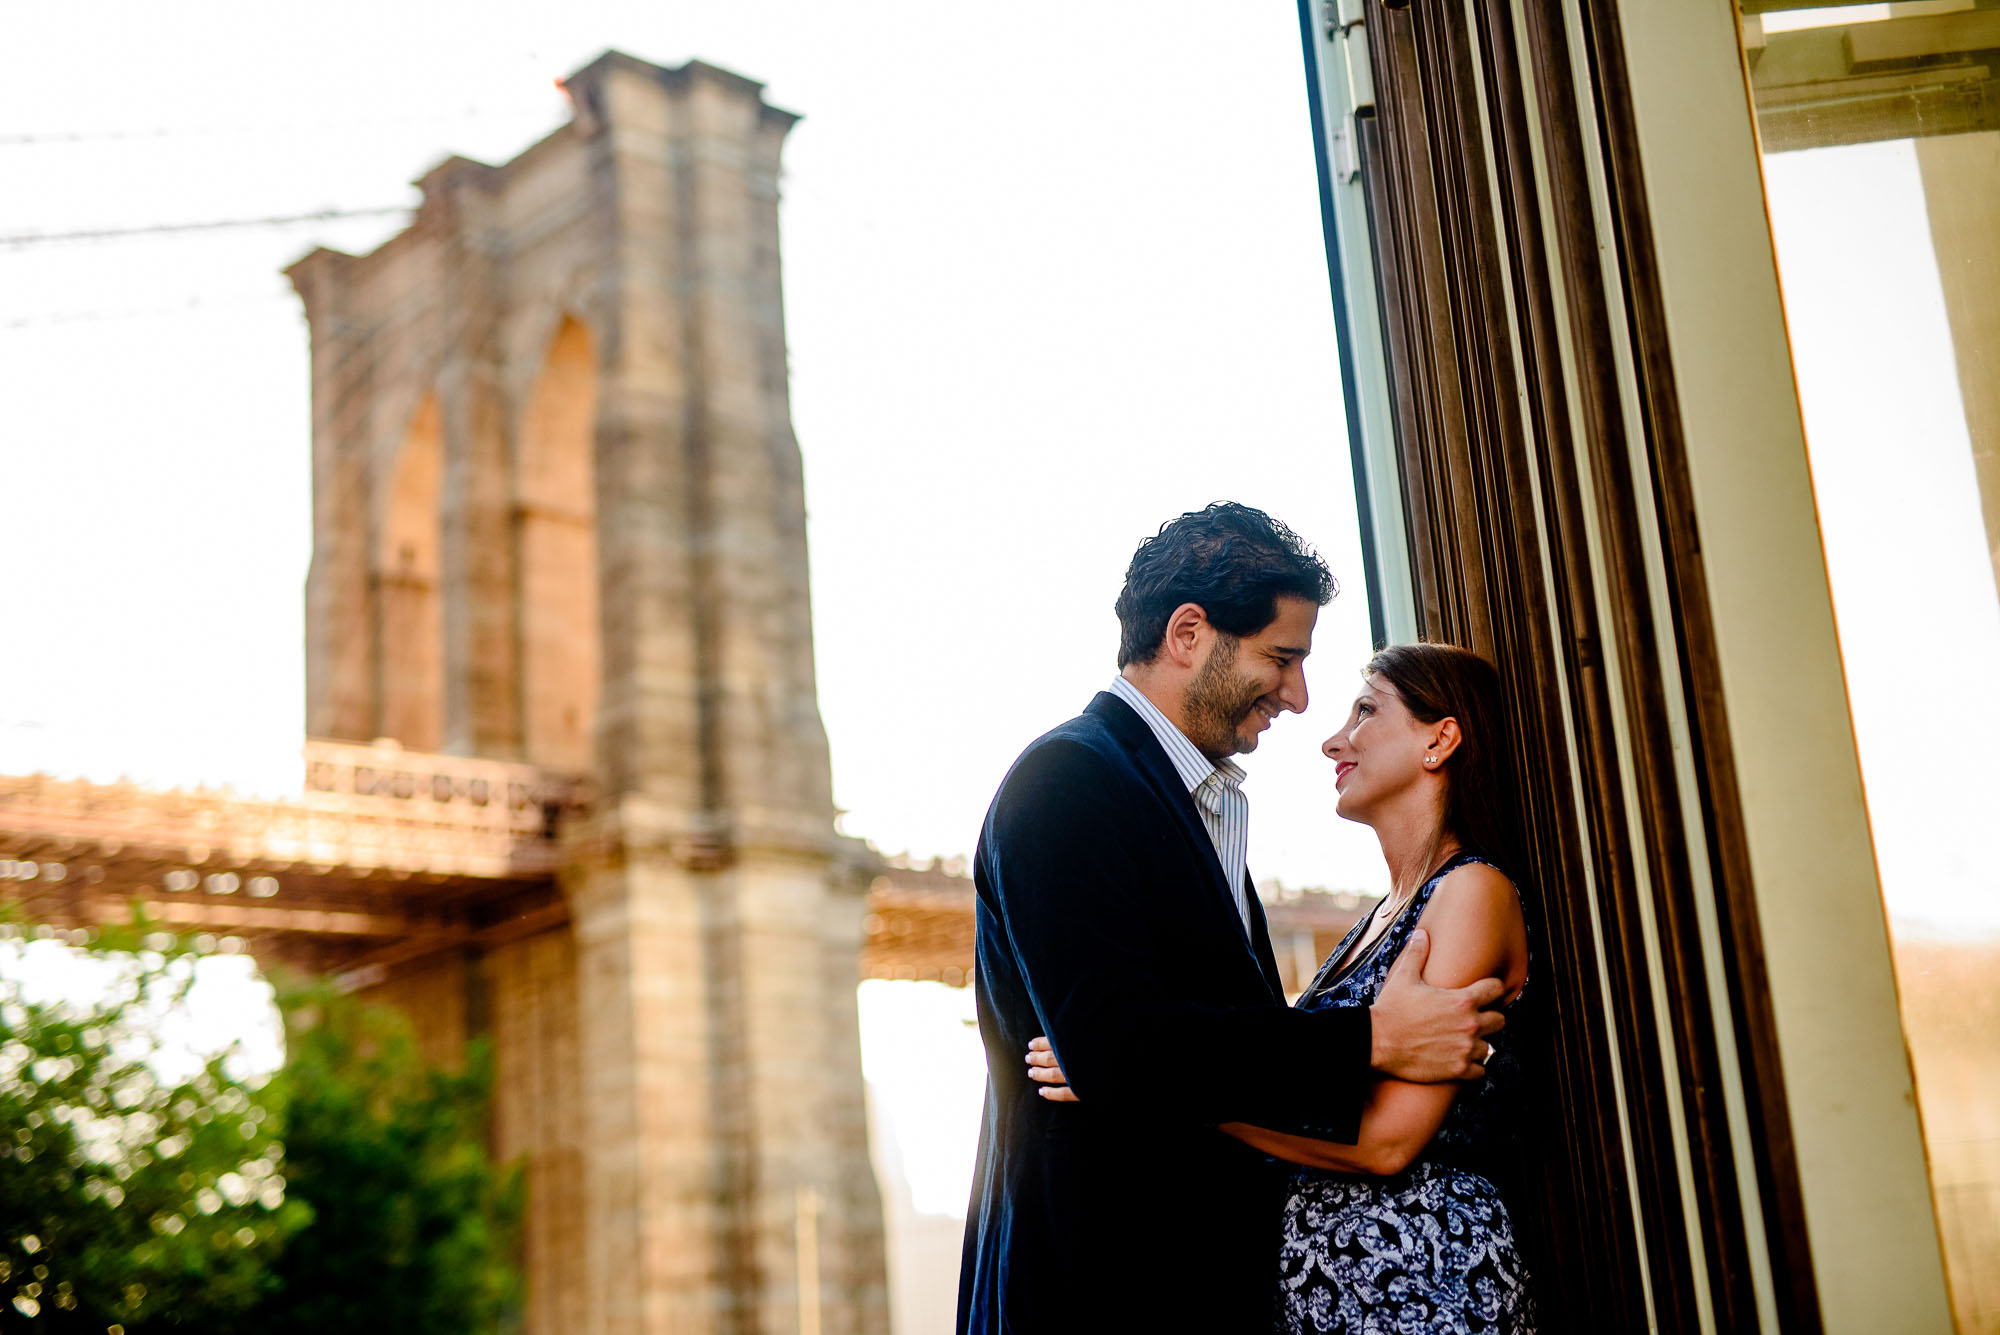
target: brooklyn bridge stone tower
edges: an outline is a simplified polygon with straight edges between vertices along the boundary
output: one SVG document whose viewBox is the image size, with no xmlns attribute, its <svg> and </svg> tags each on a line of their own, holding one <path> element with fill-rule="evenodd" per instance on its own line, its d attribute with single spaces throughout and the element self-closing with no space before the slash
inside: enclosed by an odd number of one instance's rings
<svg viewBox="0 0 2000 1335">
<path fill-rule="evenodd" d="M 498 1058 L 497 1149 L 529 1163 L 528 1251 L 535 1335 L 886 1330 L 880 1207 L 866 1147 L 855 1003 L 865 874 L 834 826 L 827 744 L 816 701 L 801 463 L 790 419 L 779 244 L 780 153 L 795 117 L 764 102 L 759 84 L 699 62 L 668 70 L 610 52 L 566 80 L 575 119 L 503 167 L 453 157 L 426 174 L 413 225 L 368 256 L 316 250 L 290 269 L 312 327 L 314 552 L 308 580 L 307 729 L 315 737 L 508 762 L 578 779 L 589 800 L 564 809 L 554 866 L 560 901 L 528 913 L 498 911 L 451 950 L 380 955 L 362 983 L 415 1015 L 436 1051 L 489 1033 Z"/>
</svg>

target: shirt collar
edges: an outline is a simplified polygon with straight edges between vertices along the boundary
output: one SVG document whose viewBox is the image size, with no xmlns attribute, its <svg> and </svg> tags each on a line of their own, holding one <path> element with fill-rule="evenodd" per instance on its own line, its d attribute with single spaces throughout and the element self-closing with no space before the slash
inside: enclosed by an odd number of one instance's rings
<svg viewBox="0 0 2000 1335">
<path fill-rule="evenodd" d="M 1114 675 L 1109 691 L 1130 706 L 1148 726 L 1165 751 L 1191 794 L 1213 778 L 1222 787 L 1239 787 L 1247 773 L 1229 757 L 1212 763 L 1145 694 L 1122 675 Z"/>
</svg>

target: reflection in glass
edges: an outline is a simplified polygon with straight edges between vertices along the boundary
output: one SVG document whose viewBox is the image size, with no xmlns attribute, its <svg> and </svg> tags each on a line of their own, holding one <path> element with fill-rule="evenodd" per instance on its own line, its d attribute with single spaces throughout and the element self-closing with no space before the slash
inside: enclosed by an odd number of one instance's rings
<svg viewBox="0 0 2000 1335">
<path fill-rule="evenodd" d="M 1742 38 L 1761 135 L 1767 198 L 1844 661 L 1956 1316 L 1963 1332 L 2000 1332 L 2000 844 L 1989 838 L 2000 809 L 2000 313 L 2000 10 L 1955 0 L 1792 9 L 1781 0 L 1742 0 Z"/>
</svg>

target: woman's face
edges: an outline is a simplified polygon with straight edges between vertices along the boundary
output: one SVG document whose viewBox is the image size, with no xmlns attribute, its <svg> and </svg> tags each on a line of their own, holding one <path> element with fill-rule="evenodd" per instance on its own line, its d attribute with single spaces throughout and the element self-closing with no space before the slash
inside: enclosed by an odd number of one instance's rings
<svg viewBox="0 0 2000 1335">
<path fill-rule="evenodd" d="M 1437 726 L 1421 723 L 1411 713 L 1392 684 L 1380 676 L 1367 677 L 1342 728 L 1324 743 L 1321 751 L 1336 764 L 1337 813 L 1347 819 L 1369 824 L 1388 805 L 1419 788 L 1436 767 L 1425 763 L 1434 750 Z"/>
</svg>

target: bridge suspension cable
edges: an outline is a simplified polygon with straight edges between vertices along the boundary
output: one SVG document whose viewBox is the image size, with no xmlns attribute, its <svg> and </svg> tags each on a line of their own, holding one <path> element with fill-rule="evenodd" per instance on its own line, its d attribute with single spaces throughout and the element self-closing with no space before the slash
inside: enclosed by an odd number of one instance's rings
<svg viewBox="0 0 2000 1335">
<path fill-rule="evenodd" d="M 113 142 L 260 134 L 271 133 L 274 127 L 266 123 L 241 120 L 203 125 L 159 126 L 81 131 L 57 130 L 0 134 L 0 148 L 107 143 Z M 308 122 L 284 128 L 281 132 L 289 136 L 372 127 L 451 123 L 484 118 L 495 114 L 492 110 L 468 107 L 461 110 L 408 117 L 351 117 Z"/>
<path fill-rule="evenodd" d="M 167 236 L 226 230 L 280 227 L 353 218 L 406 214 L 414 210 L 411 204 L 349 209 L 325 209 L 297 214 L 156 224 L 127 228 L 109 228 L 54 232 L 0 233 L 0 248 L 21 249 L 56 243 L 113 240 L 152 236 Z"/>
</svg>

